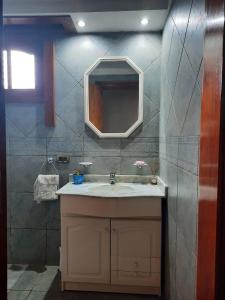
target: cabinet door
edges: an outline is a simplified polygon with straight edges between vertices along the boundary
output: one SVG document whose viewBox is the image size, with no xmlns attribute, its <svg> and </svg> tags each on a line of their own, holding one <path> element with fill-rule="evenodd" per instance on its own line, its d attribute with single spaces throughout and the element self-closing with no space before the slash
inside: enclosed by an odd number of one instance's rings
<svg viewBox="0 0 225 300">
<path fill-rule="evenodd" d="M 111 284 L 123 285 L 144 286 L 160 287 L 160 280 L 161 234 L 161 221 L 139 220 L 112 220 L 111 225 Z"/>
<path fill-rule="evenodd" d="M 62 245 L 61 249 L 62 255 L 62 276 L 64 281 L 69 280 L 76 282 L 103 283 L 109 283 L 110 279 L 110 221 L 106 219 L 89 218 L 81 217 L 64 217 L 62 220 Z"/>
</svg>

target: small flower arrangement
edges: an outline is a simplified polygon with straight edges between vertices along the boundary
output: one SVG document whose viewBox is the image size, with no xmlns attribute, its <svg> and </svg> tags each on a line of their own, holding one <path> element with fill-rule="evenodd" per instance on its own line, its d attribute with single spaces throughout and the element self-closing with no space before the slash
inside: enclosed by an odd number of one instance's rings
<svg viewBox="0 0 225 300">
<path fill-rule="evenodd" d="M 83 174 L 80 170 L 76 169 L 78 170 L 74 170 L 73 173 L 73 180 L 74 184 L 82 184 L 84 181 L 84 176 Z"/>
</svg>

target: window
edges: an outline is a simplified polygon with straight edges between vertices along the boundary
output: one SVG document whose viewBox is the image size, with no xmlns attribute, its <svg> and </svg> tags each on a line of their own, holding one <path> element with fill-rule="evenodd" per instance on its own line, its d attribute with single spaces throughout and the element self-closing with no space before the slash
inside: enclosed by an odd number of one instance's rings
<svg viewBox="0 0 225 300">
<path fill-rule="evenodd" d="M 42 74 L 43 70 L 43 56 L 42 52 L 38 49 L 33 49 L 25 45 L 20 47 L 11 45 L 7 45 L 3 51 L 3 84 L 5 92 L 5 96 L 6 102 L 43 102 L 43 78 Z"/>
<path fill-rule="evenodd" d="M 6 30 L 5 35 L 3 53 L 3 84 L 5 92 L 5 96 L 6 102 L 26 102 L 30 103 L 34 102 L 43 102 L 44 86 L 43 78 L 44 68 L 44 41 L 40 39 L 37 40 L 32 33 L 26 34 L 21 31 L 15 31 Z"/>
<path fill-rule="evenodd" d="M 4 89 L 24 89 L 35 90 L 36 85 L 35 66 L 35 55 L 23 51 L 13 50 L 3 50 L 3 66 L 4 74 L 3 72 L 4 80 Z"/>
<path fill-rule="evenodd" d="M 53 127 L 55 126 L 55 105 L 54 82 L 54 46 L 52 41 L 41 34 L 39 29 L 21 28 L 15 28 L 5 30 L 4 46 L 2 55 L 3 59 L 3 82 L 5 98 L 5 102 L 22 103 L 42 103 L 45 111 L 45 122 L 46 126 Z"/>
</svg>

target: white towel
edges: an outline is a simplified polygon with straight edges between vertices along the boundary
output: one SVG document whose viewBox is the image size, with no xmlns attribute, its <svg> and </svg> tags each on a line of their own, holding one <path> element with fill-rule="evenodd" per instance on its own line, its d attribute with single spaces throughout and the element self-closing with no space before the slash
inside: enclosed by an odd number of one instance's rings
<svg viewBox="0 0 225 300">
<path fill-rule="evenodd" d="M 54 200 L 58 199 L 58 195 L 57 197 L 56 192 L 58 190 L 59 182 L 59 175 L 38 175 L 38 176 L 34 184 L 34 200 L 38 202 L 39 204 L 41 201 L 45 201 Z"/>
</svg>

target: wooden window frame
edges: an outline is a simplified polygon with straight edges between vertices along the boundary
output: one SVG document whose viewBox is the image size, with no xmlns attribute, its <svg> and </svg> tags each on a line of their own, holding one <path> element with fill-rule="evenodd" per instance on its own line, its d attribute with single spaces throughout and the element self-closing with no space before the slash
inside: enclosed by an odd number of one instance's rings
<svg viewBox="0 0 225 300">
<path fill-rule="evenodd" d="M 7 52 L 7 57 L 8 77 L 9 75 L 8 84 L 9 84 L 8 89 L 5 89 L 5 98 L 6 102 L 10 102 L 17 103 L 26 102 L 30 103 L 37 102 L 43 102 L 43 86 L 44 86 L 42 78 L 43 60 L 43 53 L 42 49 L 37 49 L 41 47 L 36 47 L 36 44 L 32 45 L 30 41 L 23 40 L 22 45 L 16 40 L 11 38 L 5 40 L 4 50 L 8 51 Z M 11 63 L 10 50 L 16 50 L 35 55 L 35 89 L 11 89 Z"/>
<path fill-rule="evenodd" d="M 4 90 L 5 94 L 5 99 L 6 103 L 26 103 L 30 104 L 35 103 L 40 103 L 44 105 L 45 111 L 45 125 L 48 127 L 55 127 L 55 102 L 54 79 L 54 45 L 52 41 L 44 39 L 43 37 L 35 36 L 33 40 L 28 35 L 24 34 L 22 30 L 17 32 L 11 31 L 5 32 L 4 49 L 8 51 L 13 49 L 30 53 L 35 55 L 35 89 L 13 89 L 9 88 Z"/>
<path fill-rule="evenodd" d="M 54 75 L 55 72 L 54 67 L 54 59 L 55 57 L 54 46 L 53 42 L 45 42 L 44 49 L 43 69 L 44 73 L 43 75 L 44 81 L 44 83 L 48 82 L 49 83 L 43 85 L 44 89 L 44 93 L 45 115 L 45 125 L 48 127 L 55 127 L 56 123 L 55 104 L 55 96 Z"/>
</svg>

